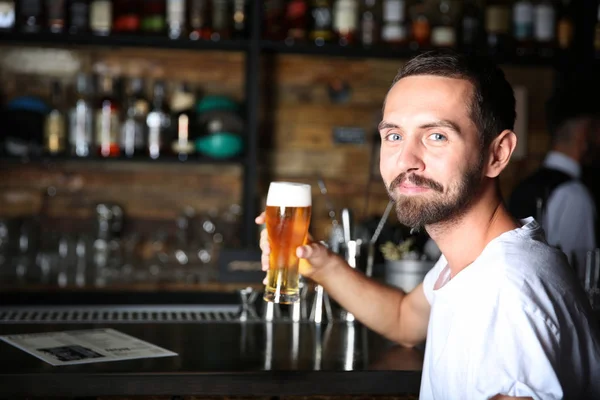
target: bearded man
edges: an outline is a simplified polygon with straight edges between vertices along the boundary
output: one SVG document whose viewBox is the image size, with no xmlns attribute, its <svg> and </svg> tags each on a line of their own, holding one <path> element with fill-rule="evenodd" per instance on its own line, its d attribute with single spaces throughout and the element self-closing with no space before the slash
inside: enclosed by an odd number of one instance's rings
<svg viewBox="0 0 600 400">
<path fill-rule="evenodd" d="M 485 59 L 466 56 L 447 51 L 435 51 L 421 54 L 408 61 L 396 76 L 385 100 L 379 131 L 381 138 L 380 171 L 401 223 L 411 227 L 425 229 L 441 250 L 442 256 L 420 285 L 409 293 L 382 284 L 349 267 L 344 260 L 317 242 L 297 248 L 297 256 L 307 261 L 300 272 L 321 285 L 343 307 L 369 328 L 404 346 L 414 346 L 426 341 L 420 393 L 421 399 L 476 399 L 526 397 L 536 399 L 576 399 L 600 398 L 600 346 L 598 330 L 588 300 L 562 252 L 547 244 L 541 226 L 531 217 L 516 221 L 505 207 L 499 190 L 498 177 L 508 164 L 518 140 L 513 130 L 516 115 L 513 90 L 500 69 Z M 268 269 L 269 243 L 265 231 L 260 235 L 264 270 Z M 264 224 L 263 213 L 255 221 Z"/>
</svg>

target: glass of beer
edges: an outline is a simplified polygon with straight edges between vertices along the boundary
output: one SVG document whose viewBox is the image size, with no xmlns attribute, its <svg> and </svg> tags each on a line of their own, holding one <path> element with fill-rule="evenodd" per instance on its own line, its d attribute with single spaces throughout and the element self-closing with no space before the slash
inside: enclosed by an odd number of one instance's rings
<svg viewBox="0 0 600 400">
<path fill-rule="evenodd" d="M 269 189 L 266 204 L 266 227 L 271 251 L 267 276 L 268 282 L 265 291 L 264 300 L 276 303 L 290 304 L 299 301 L 299 260 L 296 254 L 297 247 L 305 244 L 311 216 L 311 186 L 307 184 L 287 182 L 271 182 Z"/>
</svg>

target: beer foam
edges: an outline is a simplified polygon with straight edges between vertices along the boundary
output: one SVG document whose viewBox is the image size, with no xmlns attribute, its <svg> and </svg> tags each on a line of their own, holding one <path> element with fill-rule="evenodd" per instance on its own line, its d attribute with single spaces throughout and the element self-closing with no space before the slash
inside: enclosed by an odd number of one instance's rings
<svg viewBox="0 0 600 400">
<path fill-rule="evenodd" d="M 301 207 L 308 207 L 312 205 L 311 196 L 311 186 L 307 184 L 288 182 L 271 182 L 268 193 L 266 203 L 267 206 Z"/>
</svg>

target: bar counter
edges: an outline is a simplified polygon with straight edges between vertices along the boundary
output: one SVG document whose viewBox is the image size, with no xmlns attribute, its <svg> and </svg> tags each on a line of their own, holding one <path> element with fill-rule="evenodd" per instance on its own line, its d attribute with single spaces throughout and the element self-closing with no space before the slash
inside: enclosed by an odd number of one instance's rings
<svg viewBox="0 0 600 400">
<path fill-rule="evenodd" d="M 235 321 L 228 322 L 75 324 L 71 323 L 33 324 L 8 323 L 0 324 L 0 335 L 87 329 L 109 327 L 177 353 L 177 356 L 62 366 L 53 366 L 5 342 L 0 340 L 0 398 L 65 396 L 72 397 L 117 396 L 178 396 L 193 395 L 216 396 L 297 396 L 323 395 L 327 396 L 358 395 L 375 396 L 384 395 L 401 396 L 418 394 L 423 359 L 421 349 L 408 349 L 394 344 L 356 323 L 336 322 L 324 323 L 279 321 L 267 322 L 260 320 L 245 322 Z"/>
</svg>

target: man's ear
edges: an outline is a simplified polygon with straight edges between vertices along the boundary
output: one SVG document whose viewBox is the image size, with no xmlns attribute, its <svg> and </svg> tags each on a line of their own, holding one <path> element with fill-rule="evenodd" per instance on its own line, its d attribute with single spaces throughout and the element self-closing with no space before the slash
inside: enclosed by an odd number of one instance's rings
<svg viewBox="0 0 600 400">
<path fill-rule="evenodd" d="M 493 140 L 489 147 L 487 164 L 486 167 L 486 176 L 490 178 L 495 178 L 501 173 L 508 164 L 517 144 L 517 136 L 512 130 L 504 130 Z"/>
</svg>

